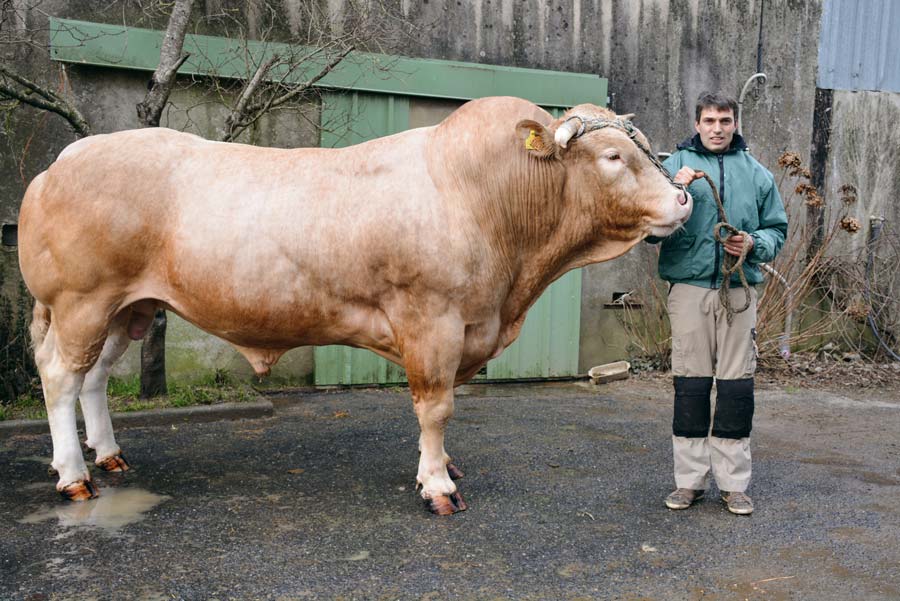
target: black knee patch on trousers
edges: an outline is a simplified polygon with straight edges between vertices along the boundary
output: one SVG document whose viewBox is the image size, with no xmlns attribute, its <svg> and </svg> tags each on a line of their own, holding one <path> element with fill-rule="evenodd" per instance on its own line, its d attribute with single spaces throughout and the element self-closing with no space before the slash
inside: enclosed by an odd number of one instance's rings
<svg viewBox="0 0 900 601">
<path fill-rule="evenodd" d="M 716 380 L 717 394 L 716 408 L 713 424 L 712 435 L 720 438 L 733 439 L 745 438 L 750 435 L 754 410 L 754 378 L 735 380 Z"/>
<path fill-rule="evenodd" d="M 678 436 L 695 438 L 700 437 L 704 438 L 708 436 L 710 423 L 710 394 L 713 382 L 713 377 L 689 377 L 675 376 L 673 380 L 675 392 L 673 426 L 673 435 Z"/>
</svg>

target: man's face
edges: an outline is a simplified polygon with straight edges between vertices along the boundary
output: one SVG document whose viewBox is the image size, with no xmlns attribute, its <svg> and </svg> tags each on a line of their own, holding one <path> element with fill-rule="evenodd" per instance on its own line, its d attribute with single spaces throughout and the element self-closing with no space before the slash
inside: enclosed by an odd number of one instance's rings
<svg viewBox="0 0 900 601">
<path fill-rule="evenodd" d="M 730 147 L 736 128 L 736 122 L 733 112 L 730 108 L 723 110 L 713 107 L 702 109 L 699 121 L 695 123 L 695 128 L 700 136 L 703 146 L 708 150 L 714 153 L 723 153 Z"/>
</svg>

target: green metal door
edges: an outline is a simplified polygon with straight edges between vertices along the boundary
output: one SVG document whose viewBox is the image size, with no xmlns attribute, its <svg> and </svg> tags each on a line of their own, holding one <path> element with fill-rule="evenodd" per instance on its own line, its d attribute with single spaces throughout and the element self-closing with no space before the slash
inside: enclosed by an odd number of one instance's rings
<svg viewBox="0 0 900 601">
<path fill-rule="evenodd" d="M 566 274 L 546 290 L 529 312 L 518 340 L 499 357 L 488 363 L 486 373 L 478 375 L 481 380 L 564 377 L 577 374 L 578 364 L 581 292 L 581 269 Z M 322 123 L 322 147 L 343 147 L 408 129 L 434 123 L 460 103 L 427 100 L 397 95 L 355 92 L 328 93 L 323 96 Z M 367 350 L 335 345 L 315 348 L 315 385 L 389 384 L 406 382 L 404 369 Z"/>
</svg>

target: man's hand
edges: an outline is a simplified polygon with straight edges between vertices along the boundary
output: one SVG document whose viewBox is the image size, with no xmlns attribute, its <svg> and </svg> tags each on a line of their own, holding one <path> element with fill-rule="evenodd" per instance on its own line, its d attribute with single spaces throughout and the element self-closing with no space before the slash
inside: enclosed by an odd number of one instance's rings
<svg viewBox="0 0 900 601">
<path fill-rule="evenodd" d="M 700 171 L 696 171 L 689 167 L 683 166 L 676 174 L 673 179 L 675 183 L 687 186 L 695 180 L 704 178 L 705 176 L 704 172 Z"/>
<path fill-rule="evenodd" d="M 724 243 L 725 251 L 729 254 L 735 256 L 740 256 L 743 251 L 744 239 L 750 240 L 747 252 L 749 254 L 753 247 L 754 243 L 754 239 L 748 234 L 739 234 L 737 235 L 733 235 L 726 239 Z"/>
</svg>

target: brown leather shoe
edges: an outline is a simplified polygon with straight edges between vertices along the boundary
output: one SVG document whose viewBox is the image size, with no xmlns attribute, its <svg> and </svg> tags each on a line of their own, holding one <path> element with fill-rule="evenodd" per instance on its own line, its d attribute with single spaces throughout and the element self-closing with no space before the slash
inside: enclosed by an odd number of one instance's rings
<svg viewBox="0 0 900 601">
<path fill-rule="evenodd" d="M 666 497 L 665 503 L 668 508 L 674 510 L 681 510 L 689 508 L 695 502 L 701 499 L 706 491 L 702 490 L 697 490 L 682 488 L 678 488 Z"/>
</svg>

